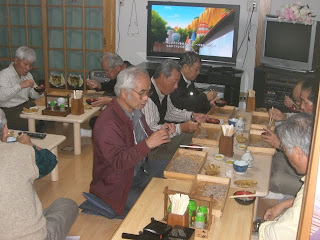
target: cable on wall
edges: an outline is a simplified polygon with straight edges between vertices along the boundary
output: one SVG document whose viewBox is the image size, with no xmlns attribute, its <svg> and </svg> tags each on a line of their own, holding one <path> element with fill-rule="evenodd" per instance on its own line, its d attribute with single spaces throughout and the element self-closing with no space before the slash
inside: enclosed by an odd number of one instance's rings
<svg viewBox="0 0 320 240">
<path fill-rule="evenodd" d="M 137 13 L 136 6 L 136 1 L 134 0 L 132 2 L 131 11 L 130 20 L 128 28 L 127 35 L 131 36 L 138 35 L 139 33 L 139 29 Z M 134 15 L 136 16 L 133 16 Z"/>
<path fill-rule="evenodd" d="M 120 31 L 120 26 L 119 28 L 120 22 L 119 23 L 120 17 L 121 10 L 120 12 L 121 5 L 119 4 L 118 16 L 117 23 L 118 40 L 118 42 L 116 52 L 118 54 L 119 47 L 121 38 Z"/>
</svg>

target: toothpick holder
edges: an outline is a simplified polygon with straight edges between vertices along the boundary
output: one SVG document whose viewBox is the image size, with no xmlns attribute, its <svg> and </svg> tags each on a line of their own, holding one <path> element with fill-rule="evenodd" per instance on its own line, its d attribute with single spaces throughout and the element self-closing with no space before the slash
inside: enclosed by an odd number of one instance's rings
<svg viewBox="0 0 320 240">
<path fill-rule="evenodd" d="M 172 226 L 172 227 L 176 225 L 185 227 L 189 227 L 189 217 L 188 208 L 184 214 L 185 215 L 180 215 L 169 213 L 168 215 L 168 219 L 167 221 L 168 225 Z"/>
<path fill-rule="evenodd" d="M 80 115 L 84 113 L 84 111 L 83 98 L 77 99 L 73 99 L 75 98 L 71 99 L 71 114 L 76 115 Z"/>
<path fill-rule="evenodd" d="M 255 111 L 255 104 L 256 100 L 255 102 L 255 97 L 248 97 L 247 102 L 246 108 L 246 112 L 250 112 Z"/>
<path fill-rule="evenodd" d="M 232 157 L 233 155 L 233 136 L 221 136 L 219 142 L 219 153 L 223 154 L 227 157 Z"/>
</svg>

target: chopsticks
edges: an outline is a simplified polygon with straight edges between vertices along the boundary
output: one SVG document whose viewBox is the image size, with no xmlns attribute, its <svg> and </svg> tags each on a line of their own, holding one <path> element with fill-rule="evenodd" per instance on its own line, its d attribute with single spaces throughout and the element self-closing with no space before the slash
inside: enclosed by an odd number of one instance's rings
<svg viewBox="0 0 320 240">
<path fill-rule="evenodd" d="M 292 104 L 298 109 L 300 108 L 289 96 L 285 95 L 285 97 L 288 97 Z"/>
<path fill-rule="evenodd" d="M 249 195 L 233 195 L 228 198 L 238 198 L 253 197 L 262 197 L 262 195 L 260 194 L 249 194 L 251 195 L 247 194 Z"/>
<path fill-rule="evenodd" d="M 272 112 L 273 112 L 274 108 L 272 105 L 272 110 L 269 118 L 269 122 L 267 126 L 267 128 L 271 128 L 272 124 L 273 124 L 273 120 L 274 120 Z"/>
<path fill-rule="evenodd" d="M 229 136 L 229 137 L 233 136 L 234 132 L 235 134 L 235 129 L 233 125 L 229 125 L 226 124 L 222 125 L 221 124 L 222 131 L 224 136 Z"/>
<path fill-rule="evenodd" d="M 73 95 L 74 99 L 81 99 L 83 91 L 81 90 L 73 90 Z"/>
<path fill-rule="evenodd" d="M 182 147 L 187 148 L 185 147 L 190 148 L 206 149 L 209 149 L 209 147 L 198 146 L 184 145 L 180 145 L 180 147 Z"/>
</svg>

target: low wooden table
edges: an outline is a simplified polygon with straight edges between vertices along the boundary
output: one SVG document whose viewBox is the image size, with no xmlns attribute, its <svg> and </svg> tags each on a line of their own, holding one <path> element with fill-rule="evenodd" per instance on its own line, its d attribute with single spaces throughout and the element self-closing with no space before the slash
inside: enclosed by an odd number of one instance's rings
<svg viewBox="0 0 320 240">
<path fill-rule="evenodd" d="M 30 132 L 34 132 L 36 131 L 35 126 L 35 120 L 53 121 L 56 122 L 71 123 L 73 124 L 74 140 L 74 154 L 79 155 L 81 154 L 81 143 L 80 128 L 80 124 L 84 122 L 92 116 L 102 108 L 98 107 L 93 107 L 90 109 L 86 109 L 84 110 L 84 114 L 79 115 L 75 115 L 69 114 L 69 115 L 65 117 L 57 116 L 46 115 L 42 115 L 42 110 L 46 107 L 42 106 L 39 106 L 39 110 L 37 113 L 33 114 L 25 114 L 21 113 L 20 116 L 21 118 L 28 119 L 28 128 Z"/>
<path fill-rule="evenodd" d="M 41 148 L 50 150 L 52 153 L 56 155 L 58 161 L 58 145 L 65 141 L 66 137 L 62 135 L 49 134 L 48 133 L 44 139 L 41 139 L 31 138 L 31 142 L 33 143 Z M 55 168 L 52 170 L 51 175 L 51 181 L 57 181 L 59 180 L 58 163 Z M 14 130 L 14 136 L 16 137 L 20 131 L 18 130 Z"/>
<path fill-rule="evenodd" d="M 122 239 L 121 236 L 123 232 L 137 234 L 142 231 L 145 226 L 150 223 L 152 217 L 158 220 L 162 220 L 164 207 L 164 198 L 163 189 L 167 186 L 172 190 L 185 192 L 189 192 L 191 188 L 192 182 L 188 181 L 168 179 L 153 178 L 143 192 L 131 210 L 122 222 L 117 230 L 113 235 L 111 239 L 116 240 Z M 254 204 L 244 206 L 239 204 L 233 199 L 228 198 L 222 218 L 216 218 L 214 223 L 212 225 L 210 230 L 208 239 L 213 240 L 222 240 L 239 239 L 244 240 L 251 239 L 252 225 L 254 210 Z M 229 195 L 233 195 L 235 189 L 230 188 Z"/>
</svg>

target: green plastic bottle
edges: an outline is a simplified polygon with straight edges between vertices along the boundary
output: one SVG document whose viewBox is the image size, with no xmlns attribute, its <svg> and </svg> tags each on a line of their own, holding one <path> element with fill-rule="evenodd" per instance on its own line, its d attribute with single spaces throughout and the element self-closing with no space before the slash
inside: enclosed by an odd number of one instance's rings
<svg viewBox="0 0 320 240">
<path fill-rule="evenodd" d="M 196 212 L 197 206 L 196 202 L 194 201 L 196 200 L 189 200 L 189 203 L 187 209 L 188 207 L 189 213 L 189 226 L 192 226 L 193 222 L 194 224 Z"/>
<path fill-rule="evenodd" d="M 207 223 L 207 219 L 208 221 L 207 216 L 208 210 L 206 206 L 199 206 L 198 212 L 204 213 L 203 214 L 205 218 L 205 223 Z"/>
<path fill-rule="evenodd" d="M 194 226 L 196 228 L 204 229 L 205 227 L 205 217 L 202 212 L 198 212 L 195 217 Z"/>
</svg>

